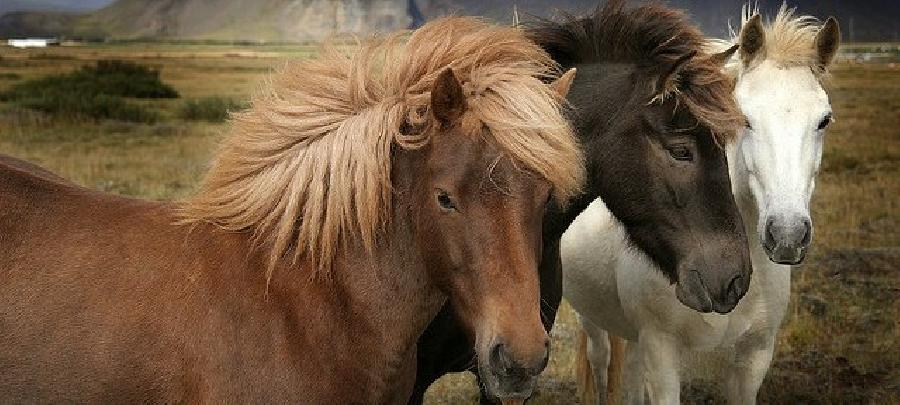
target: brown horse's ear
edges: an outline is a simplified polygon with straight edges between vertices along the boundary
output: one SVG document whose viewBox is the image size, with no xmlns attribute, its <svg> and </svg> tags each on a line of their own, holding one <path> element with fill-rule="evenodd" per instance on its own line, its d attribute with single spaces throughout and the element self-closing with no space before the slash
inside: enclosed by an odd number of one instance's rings
<svg viewBox="0 0 900 405">
<path fill-rule="evenodd" d="M 834 17 L 829 17 L 824 25 L 817 34 L 815 40 L 815 45 L 820 68 L 824 69 L 828 67 L 831 63 L 838 50 L 841 40 L 841 34 L 838 22 Z"/>
<path fill-rule="evenodd" d="M 722 52 L 710 55 L 708 58 L 709 61 L 719 66 L 724 66 L 727 62 L 734 54 L 738 49 L 740 45 L 733 45 L 733 46 Z"/>
<path fill-rule="evenodd" d="M 745 65 L 750 63 L 758 55 L 765 45 L 765 34 L 760 14 L 756 14 L 743 26 L 739 38 L 740 52 L 740 56 Z"/>
<path fill-rule="evenodd" d="M 576 68 L 571 68 L 565 73 L 553 82 L 550 85 L 551 89 L 555 92 L 562 98 L 566 98 L 569 91 L 574 80 L 576 72 Z"/>
<path fill-rule="evenodd" d="M 692 51 L 675 60 L 666 71 L 665 69 L 656 84 L 656 88 L 654 90 L 654 99 L 658 98 L 677 89 L 677 78 L 679 73 L 687 64 L 687 63 L 697 55 L 697 51 Z"/>
<path fill-rule="evenodd" d="M 466 106 L 466 102 L 462 87 L 455 75 L 452 68 L 448 68 L 442 71 L 434 83 L 431 93 L 431 104 L 434 117 L 444 125 L 450 124 L 455 122 L 462 116 Z"/>
</svg>

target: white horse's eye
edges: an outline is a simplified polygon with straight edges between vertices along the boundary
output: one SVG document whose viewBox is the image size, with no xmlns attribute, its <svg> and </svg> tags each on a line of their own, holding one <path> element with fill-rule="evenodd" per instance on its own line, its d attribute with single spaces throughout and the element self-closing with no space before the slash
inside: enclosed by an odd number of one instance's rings
<svg viewBox="0 0 900 405">
<path fill-rule="evenodd" d="M 832 114 L 828 113 L 822 120 L 819 124 L 817 128 L 819 131 L 823 130 L 833 121 Z"/>
</svg>

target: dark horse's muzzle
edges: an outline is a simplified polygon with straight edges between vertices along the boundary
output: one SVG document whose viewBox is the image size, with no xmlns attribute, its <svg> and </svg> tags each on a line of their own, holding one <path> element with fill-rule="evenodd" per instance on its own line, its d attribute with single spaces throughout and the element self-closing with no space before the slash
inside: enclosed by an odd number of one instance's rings
<svg viewBox="0 0 900 405">
<path fill-rule="evenodd" d="M 714 258 L 707 257 L 700 260 L 688 260 L 681 264 L 678 269 L 679 278 L 676 287 L 676 295 L 680 302 L 692 309 L 702 313 L 715 312 L 723 314 L 731 312 L 748 290 L 752 270 L 749 258 L 746 254 L 739 254 L 735 251 L 734 254 L 724 254 L 720 257 Z"/>
</svg>

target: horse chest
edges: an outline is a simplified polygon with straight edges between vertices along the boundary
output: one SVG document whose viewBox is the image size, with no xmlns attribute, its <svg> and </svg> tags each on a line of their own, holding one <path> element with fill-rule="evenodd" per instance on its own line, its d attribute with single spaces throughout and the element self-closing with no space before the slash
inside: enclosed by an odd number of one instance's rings
<svg viewBox="0 0 900 405">
<path fill-rule="evenodd" d="M 681 347 L 692 350 L 706 351 L 733 346 L 741 337 L 759 327 L 768 323 L 768 304 L 761 294 L 748 294 L 730 314 L 699 313 L 681 304 L 676 298 L 674 287 L 650 266 L 632 266 L 619 267 L 619 296 L 626 316 L 635 329 L 642 331 L 650 330 L 664 333 L 675 337 Z"/>
</svg>

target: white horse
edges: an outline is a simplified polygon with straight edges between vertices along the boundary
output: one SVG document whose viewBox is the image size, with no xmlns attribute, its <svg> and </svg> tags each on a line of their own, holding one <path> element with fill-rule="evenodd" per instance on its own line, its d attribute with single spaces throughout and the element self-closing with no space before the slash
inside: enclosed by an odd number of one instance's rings
<svg viewBox="0 0 900 405">
<path fill-rule="evenodd" d="M 624 403 L 643 404 L 645 389 L 652 403 L 680 403 L 680 381 L 700 377 L 723 382 L 729 403 L 755 403 L 757 392 L 772 361 L 776 336 L 789 302 L 791 265 L 802 261 L 812 233 L 809 205 L 822 155 L 825 127 L 833 120 L 829 99 L 820 82 L 840 43 L 840 31 L 834 17 L 821 24 L 811 17 L 797 17 L 783 5 L 774 20 L 764 25 L 759 15 L 744 8 L 739 41 L 741 52 L 729 67 L 736 81 L 735 97 L 747 118 L 747 127 L 734 142 L 726 146 L 733 191 L 748 231 L 753 272 L 748 293 L 729 315 L 698 313 L 678 303 L 673 287 L 641 252 L 631 248 L 622 226 L 598 199 L 578 217 L 563 237 L 564 296 L 578 313 L 587 337 L 576 360 L 582 371 L 579 379 L 589 403 L 606 400 L 608 365 L 611 353 L 607 332 L 627 340 L 621 384 Z M 619 376 L 612 373 L 609 383 L 614 385 Z M 619 398 L 611 389 L 610 398 Z"/>
</svg>

